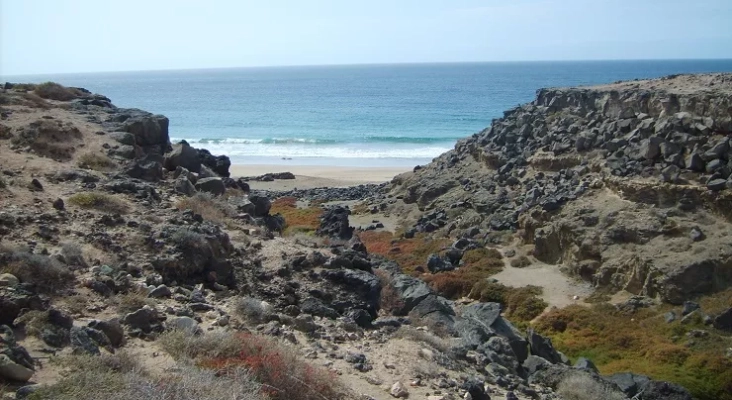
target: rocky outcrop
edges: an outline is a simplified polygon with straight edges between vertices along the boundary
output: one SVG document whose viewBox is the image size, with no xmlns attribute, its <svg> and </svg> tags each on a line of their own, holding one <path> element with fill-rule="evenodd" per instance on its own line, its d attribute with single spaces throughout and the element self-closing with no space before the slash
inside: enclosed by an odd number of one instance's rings
<svg viewBox="0 0 732 400">
<path fill-rule="evenodd" d="M 539 90 L 534 101 L 508 111 L 490 127 L 466 139 L 428 165 L 394 178 L 390 197 L 418 206 L 423 215 L 406 234 L 423 232 L 471 237 L 476 232 L 519 231 L 525 243 L 535 245 L 534 255 L 543 262 L 566 265 L 569 271 L 598 285 L 611 286 L 677 303 L 693 295 L 719 290 L 732 284 L 730 277 L 732 254 L 726 247 L 721 253 L 704 251 L 723 238 L 715 236 L 716 230 L 730 229 L 732 189 L 732 74 L 676 76 L 656 80 L 629 82 L 595 87 Z M 688 235 L 694 256 L 661 255 L 675 237 Z M 710 219 L 718 220 L 719 226 L 708 232 L 696 229 Z M 401 203 L 376 204 L 397 213 Z"/>
</svg>

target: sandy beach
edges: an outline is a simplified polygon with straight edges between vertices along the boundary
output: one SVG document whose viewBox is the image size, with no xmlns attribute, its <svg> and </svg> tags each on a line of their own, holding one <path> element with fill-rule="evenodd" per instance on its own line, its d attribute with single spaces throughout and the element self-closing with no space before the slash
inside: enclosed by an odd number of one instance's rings
<svg viewBox="0 0 732 400">
<path fill-rule="evenodd" d="M 365 167 L 361 168 L 351 167 L 325 166 L 283 165 L 252 164 L 250 165 L 232 165 L 230 169 L 232 177 L 250 177 L 263 175 L 267 173 L 292 172 L 297 178 L 293 180 L 277 180 L 270 182 L 261 182 L 251 181 L 250 186 L 254 189 L 277 190 L 289 190 L 294 188 L 303 189 L 319 187 L 343 187 L 369 183 L 377 183 L 390 182 L 394 176 L 413 170 L 409 167 Z"/>
</svg>

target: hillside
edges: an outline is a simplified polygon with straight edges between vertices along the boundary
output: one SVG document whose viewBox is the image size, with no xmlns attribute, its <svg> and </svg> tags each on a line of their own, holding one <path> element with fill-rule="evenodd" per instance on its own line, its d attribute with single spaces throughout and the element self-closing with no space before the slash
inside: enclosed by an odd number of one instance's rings
<svg viewBox="0 0 732 400">
<path fill-rule="evenodd" d="M 140 110 L 117 108 L 104 96 L 54 84 L 6 85 L 0 95 L 0 318 L 0 394 L 8 398 L 108 399 L 387 399 L 391 398 L 490 399 L 691 398 L 680 382 L 700 398 L 727 398 L 731 355 L 720 350 L 730 346 L 730 280 L 726 182 L 730 127 L 730 76 L 717 75 L 620 84 L 609 87 L 540 91 L 535 102 L 507 112 L 505 117 L 415 172 L 396 177 L 392 184 L 282 192 L 251 191 L 247 179 L 229 177 L 230 159 L 170 140 L 168 118 Z M 622 352 L 609 354 L 583 344 L 608 342 L 642 357 L 668 361 L 663 370 L 610 363 L 620 360 L 639 361 Z M 355 221 L 387 219 L 404 216 L 402 228 L 376 227 L 354 230 Z M 613 331 L 581 330 L 609 322 L 630 327 L 654 343 Z M 584 301 L 612 295 L 617 305 L 588 306 Z M 662 313 L 679 313 L 682 302 L 685 314 L 666 324 Z M 550 281 L 567 293 L 549 293 Z M 687 154 L 704 164 L 686 166 Z M 562 271 L 589 281 L 573 281 L 557 269 Z M 618 288 L 638 296 L 615 295 Z"/>
</svg>

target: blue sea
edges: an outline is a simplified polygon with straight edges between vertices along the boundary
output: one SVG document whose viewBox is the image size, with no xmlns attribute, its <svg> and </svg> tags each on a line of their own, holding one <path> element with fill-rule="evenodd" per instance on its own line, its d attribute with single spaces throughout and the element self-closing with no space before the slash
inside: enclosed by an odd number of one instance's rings
<svg viewBox="0 0 732 400">
<path fill-rule="evenodd" d="M 79 86 L 107 96 L 118 106 L 139 108 L 168 116 L 170 120 L 170 135 L 173 140 L 184 139 L 197 147 L 204 147 L 216 154 L 226 154 L 237 164 L 274 164 L 362 166 L 411 166 L 425 163 L 453 147 L 457 139 L 468 136 L 485 128 L 506 109 L 531 101 L 539 88 L 596 84 L 633 79 L 658 77 L 677 73 L 732 72 L 732 60 L 678 60 L 668 61 L 511 62 L 487 63 L 317 66 L 101 73 L 5 77 L 1 79 L 17 82 L 41 82 L 50 80 L 71 86 Z"/>
</svg>

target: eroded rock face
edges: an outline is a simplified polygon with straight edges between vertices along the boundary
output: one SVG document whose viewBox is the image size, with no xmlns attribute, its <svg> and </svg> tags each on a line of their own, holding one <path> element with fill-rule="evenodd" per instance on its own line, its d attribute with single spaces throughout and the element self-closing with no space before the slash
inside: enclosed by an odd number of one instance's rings
<svg viewBox="0 0 732 400">
<path fill-rule="evenodd" d="M 540 89 L 534 101 L 508 111 L 485 130 L 458 142 L 453 149 L 424 166 L 394 178 L 390 194 L 407 205 L 416 204 L 423 213 L 406 235 L 420 232 L 458 236 L 460 232 L 477 232 L 518 231 L 526 244 L 535 244 L 534 255 L 543 262 L 566 265 L 570 272 L 598 285 L 615 287 L 677 303 L 693 295 L 721 290 L 732 284 L 730 263 L 732 251 L 724 245 L 721 254 L 704 251 L 723 239 L 714 232 L 732 229 L 732 179 L 732 74 L 693 75 L 585 88 Z M 699 230 L 704 221 L 718 221 L 718 228 Z M 400 204 L 386 203 L 385 208 L 398 213 Z M 668 248 L 679 249 L 669 255 Z"/>
</svg>

